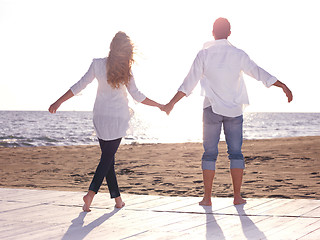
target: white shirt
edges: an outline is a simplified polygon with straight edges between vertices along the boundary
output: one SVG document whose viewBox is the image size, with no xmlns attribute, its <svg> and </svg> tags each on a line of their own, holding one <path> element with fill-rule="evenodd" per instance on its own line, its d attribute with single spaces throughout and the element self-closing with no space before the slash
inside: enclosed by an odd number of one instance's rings
<svg viewBox="0 0 320 240">
<path fill-rule="evenodd" d="M 202 93 L 205 97 L 204 104 L 204 108 L 211 106 L 213 111 L 218 114 L 229 117 L 236 117 L 242 115 L 244 107 L 249 104 L 249 101 L 245 84 L 243 77 L 243 72 L 259 81 L 262 81 L 265 86 L 269 87 L 275 83 L 277 79 L 261 68 L 254 63 L 245 52 L 231 45 L 226 39 L 222 39 L 209 42 L 205 44 L 203 49 L 198 53 L 188 74 L 183 83 L 178 90 L 184 92 L 186 96 L 190 95 L 200 79 Z"/>
<path fill-rule="evenodd" d="M 101 59 L 93 59 L 91 66 L 85 75 L 75 84 L 70 88 L 74 95 L 79 93 L 90 83 L 96 78 L 98 81 L 98 86 L 96 98 L 93 111 L 93 122 L 97 137 L 103 140 L 114 140 L 126 136 L 126 132 L 129 127 L 130 113 L 129 109 L 126 88 L 131 96 L 138 102 L 145 100 L 146 96 L 140 92 L 137 88 L 133 77 L 131 78 L 127 87 L 121 85 L 119 89 L 112 88 L 107 81 L 106 64 L 108 58 L 103 58 Z"/>
</svg>

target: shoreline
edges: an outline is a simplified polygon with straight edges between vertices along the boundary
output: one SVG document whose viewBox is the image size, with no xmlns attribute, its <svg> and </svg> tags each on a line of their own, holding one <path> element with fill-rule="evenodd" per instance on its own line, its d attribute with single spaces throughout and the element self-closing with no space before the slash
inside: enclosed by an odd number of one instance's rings
<svg viewBox="0 0 320 240">
<path fill-rule="evenodd" d="M 258 140 L 244 140 L 243 147 L 243 153 L 245 157 L 246 167 L 243 180 L 242 195 L 246 198 L 297 198 L 320 199 L 320 136 L 277 138 Z M 203 189 L 201 165 L 201 157 L 203 152 L 202 143 L 135 143 L 121 145 L 116 155 L 116 169 L 119 186 L 122 193 L 150 195 L 183 196 L 195 196 L 202 197 Z M 0 154 L 1 176 L 0 187 L 11 188 L 28 188 L 77 191 L 86 191 L 91 181 L 100 156 L 100 150 L 98 145 L 80 145 L 72 146 L 15 147 L 17 148 L 5 147 L 0 148 Z M 213 186 L 213 196 L 222 197 L 232 197 L 232 186 L 229 171 L 229 162 L 227 155 L 226 142 L 220 142 L 216 174 Z M 105 181 L 99 191 L 107 192 Z"/>
<path fill-rule="evenodd" d="M 134 140 L 130 143 L 123 141 L 128 141 L 132 139 L 126 139 L 124 137 L 120 144 L 120 146 L 127 146 L 148 145 L 153 145 L 180 144 L 202 144 L 202 141 L 197 141 L 177 142 L 142 142 L 134 141 Z M 97 141 L 92 144 L 87 144 L 67 145 L 48 145 L 32 146 L 34 145 L 26 146 L 6 146 L 0 145 L 0 149 L 22 148 L 29 148 L 58 147 L 84 147 L 95 146 L 99 146 L 99 142 Z M 277 137 L 261 138 L 257 138 L 243 139 L 243 142 L 248 141 L 254 141 L 275 140 L 282 140 L 298 138 L 320 137 L 320 135 L 310 135 L 308 136 L 303 136 L 283 137 Z M 219 142 L 221 142 L 225 143 L 225 139 L 224 138 L 219 140 Z"/>
</svg>

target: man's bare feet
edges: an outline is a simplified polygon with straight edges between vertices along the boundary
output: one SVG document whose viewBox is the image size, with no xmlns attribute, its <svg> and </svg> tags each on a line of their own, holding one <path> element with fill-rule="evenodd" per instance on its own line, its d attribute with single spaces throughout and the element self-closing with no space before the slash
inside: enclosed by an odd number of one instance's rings
<svg viewBox="0 0 320 240">
<path fill-rule="evenodd" d="M 233 203 L 235 204 L 233 205 L 238 205 L 246 203 L 246 200 L 244 199 L 240 196 L 235 196 L 234 199 Z"/>
<path fill-rule="evenodd" d="M 115 207 L 117 208 L 121 208 L 125 206 L 125 204 L 122 200 L 120 196 L 116 198 L 115 199 L 116 204 Z"/>
<path fill-rule="evenodd" d="M 88 212 L 92 211 L 90 209 L 91 204 L 95 194 L 93 191 L 89 190 L 89 191 L 83 198 L 84 203 L 83 208 L 82 206 L 83 211 Z"/>
<path fill-rule="evenodd" d="M 211 199 L 207 199 L 203 198 L 203 200 L 199 202 L 199 205 L 204 206 L 212 206 L 212 204 Z"/>
</svg>

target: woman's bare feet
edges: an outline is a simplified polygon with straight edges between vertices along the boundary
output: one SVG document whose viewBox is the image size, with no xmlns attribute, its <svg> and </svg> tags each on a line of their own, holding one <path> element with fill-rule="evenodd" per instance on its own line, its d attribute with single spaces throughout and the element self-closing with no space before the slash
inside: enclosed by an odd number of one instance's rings
<svg viewBox="0 0 320 240">
<path fill-rule="evenodd" d="M 89 212 L 91 211 L 90 208 L 92 202 L 95 195 L 95 192 L 94 192 L 90 190 L 88 192 L 83 198 L 84 204 L 82 208 L 84 210 L 82 211 Z"/>
<path fill-rule="evenodd" d="M 240 196 L 234 196 L 234 202 L 233 200 L 234 205 L 238 205 L 246 203 L 246 200 L 244 199 Z"/>
<path fill-rule="evenodd" d="M 198 205 L 205 206 L 212 206 L 211 198 L 209 199 L 202 198 L 204 199 L 198 203 L 200 204 Z"/>
<path fill-rule="evenodd" d="M 117 208 L 121 208 L 125 206 L 125 204 L 122 200 L 120 195 L 119 197 L 115 198 L 116 205 L 114 206 Z"/>
</svg>

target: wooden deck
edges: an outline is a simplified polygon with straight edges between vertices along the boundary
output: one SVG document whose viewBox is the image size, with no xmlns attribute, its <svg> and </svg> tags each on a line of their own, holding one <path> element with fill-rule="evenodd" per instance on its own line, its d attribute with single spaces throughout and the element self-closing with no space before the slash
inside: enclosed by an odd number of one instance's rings
<svg viewBox="0 0 320 240">
<path fill-rule="evenodd" d="M 11 239 L 69 239 L 150 239 L 270 239 L 320 239 L 320 200 L 296 199 L 248 199 L 247 205 L 233 206 L 231 198 L 214 198 L 212 207 L 202 207 L 197 204 L 200 198 L 190 197 L 172 197 L 122 194 L 127 206 L 120 210 L 114 209 L 114 203 L 107 193 L 99 193 L 94 200 L 91 213 L 82 213 L 82 192 L 76 192 L 37 190 L 13 189 L 0 188 L 0 239 L 4 240 Z"/>
</svg>

